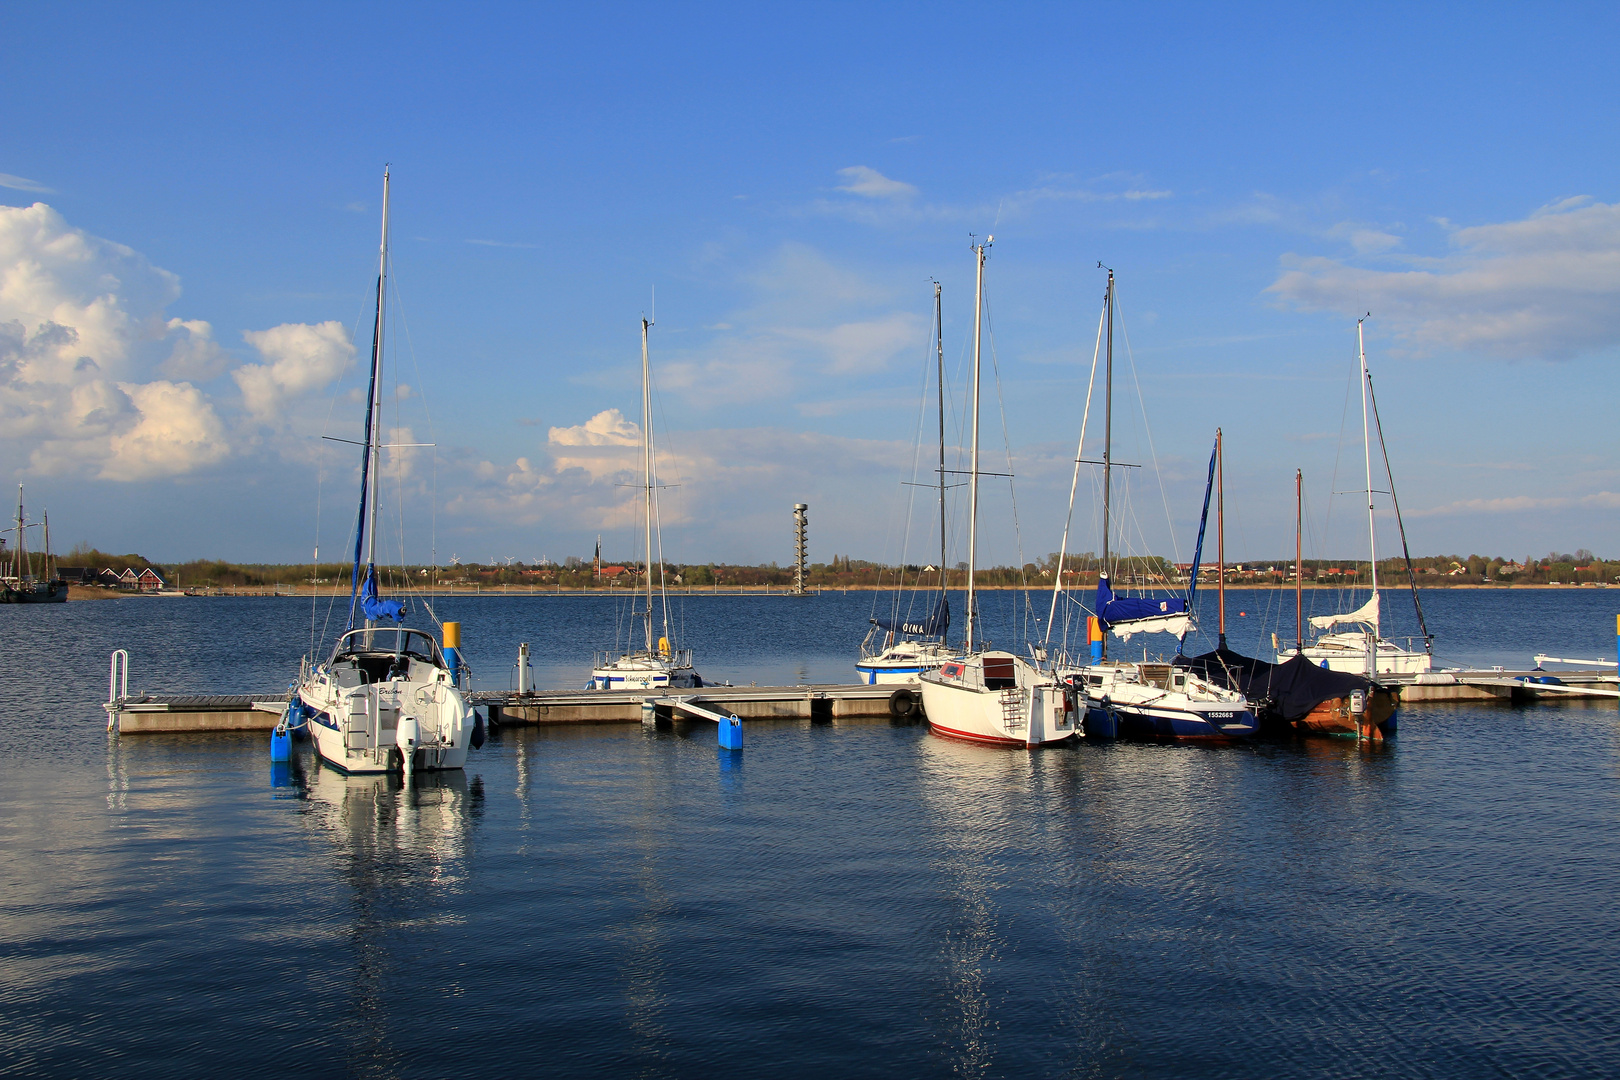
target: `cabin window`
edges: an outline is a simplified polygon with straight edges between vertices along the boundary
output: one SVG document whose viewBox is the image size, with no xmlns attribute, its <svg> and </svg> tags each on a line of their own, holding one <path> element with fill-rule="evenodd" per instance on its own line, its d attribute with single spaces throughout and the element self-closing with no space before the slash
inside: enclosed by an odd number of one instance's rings
<svg viewBox="0 0 1620 1080">
<path fill-rule="evenodd" d="M 1013 657 L 986 657 L 983 662 L 984 687 L 995 690 L 1006 689 L 1016 686 L 1016 673 Z"/>
</svg>

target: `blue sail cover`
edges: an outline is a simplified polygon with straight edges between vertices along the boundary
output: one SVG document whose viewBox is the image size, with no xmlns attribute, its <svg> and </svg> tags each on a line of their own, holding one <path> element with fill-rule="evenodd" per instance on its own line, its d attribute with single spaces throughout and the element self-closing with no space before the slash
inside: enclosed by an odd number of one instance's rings
<svg viewBox="0 0 1620 1080">
<path fill-rule="evenodd" d="M 388 618 L 402 622 L 404 615 L 404 605 L 401 601 L 379 599 L 373 567 L 368 567 L 366 577 L 363 583 L 360 597 L 361 607 L 366 618 L 373 621 Z"/>
<path fill-rule="evenodd" d="M 872 620 L 881 628 L 885 630 L 926 637 L 943 637 L 950 625 L 950 613 L 947 599 L 942 595 L 933 610 L 923 621 L 876 618 Z"/>
<path fill-rule="evenodd" d="M 1142 619 L 1161 618 L 1188 612 L 1186 601 L 1178 598 L 1160 599 L 1115 596 L 1106 576 L 1100 576 L 1098 585 L 1096 613 L 1105 626 L 1115 626 Z"/>
</svg>

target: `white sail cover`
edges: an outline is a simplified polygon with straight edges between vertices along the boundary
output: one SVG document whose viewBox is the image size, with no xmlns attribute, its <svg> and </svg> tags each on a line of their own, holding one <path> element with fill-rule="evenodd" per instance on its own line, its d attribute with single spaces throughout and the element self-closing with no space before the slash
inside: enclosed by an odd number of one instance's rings
<svg viewBox="0 0 1620 1080">
<path fill-rule="evenodd" d="M 1137 619 L 1122 623 L 1109 624 L 1109 628 L 1121 641 L 1128 641 L 1133 634 L 1166 632 L 1180 636 L 1186 632 L 1192 619 L 1186 612 L 1158 618 Z"/>
<path fill-rule="evenodd" d="M 1376 632 L 1379 626 L 1379 594 L 1374 593 L 1369 601 L 1360 608 L 1348 613 L 1322 616 L 1312 616 L 1309 621 L 1314 628 L 1325 629 L 1340 625 L 1360 624 L 1369 626 Z"/>
</svg>

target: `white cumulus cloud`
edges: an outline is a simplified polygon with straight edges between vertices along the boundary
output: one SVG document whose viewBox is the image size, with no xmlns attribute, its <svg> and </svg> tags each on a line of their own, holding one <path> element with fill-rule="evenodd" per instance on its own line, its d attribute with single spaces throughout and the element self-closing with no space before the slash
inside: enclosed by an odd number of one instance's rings
<svg viewBox="0 0 1620 1080">
<path fill-rule="evenodd" d="M 1575 197 L 1544 207 L 1523 220 L 1452 229 L 1449 253 L 1436 259 L 1409 259 L 1404 269 L 1369 269 L 1331 258 L 1288 256 L 1283 274 L 1266 290 L 1284 302 L 1305 310 L 1335 311 L 1351 317 L 1370 310 L 1419 351 L 1456 350 L 1510 359 L 1538 358 L 1563 359 L 1620 344 L 1620 206 Z M 1360 251 L 1373 252 L 1387 248 L 1395 238 L 1372 233 L 1352 240 Z"/>
<path fill-rule="evenodd" d="M 576 469 L 584 471 L 593 482 L 635 468 L 640 460 L 641 431 L 638 425 L 624 417 L 617 408 L 598 412 L 583 424 L 569 427 L 551 427 L 548 433 L 549 449 L 558 472 Z"/>
<path fill-rule="evenodd" d="M 53 208 L 38 202 L 29 207 L 0 207 L 0 436 L 37 471 L 130 480 L 183 474 L 221 459 L 230 452 L 223 425 L 205 395 L 183 377 L 206 378 L 223 366 L 207 322 L 167 319 L 163 308 L 179 298 L 179 279 L 124 246 L 88 234 L 67 224 Z M 169 379 L 152 379 L 155 369 L 172 362 Z"/>
<path fill-rule="evenodd" d="M 244 339 L 264 357 L 267 363 L 243 365 L 231 373 L 241 392 L 244 407 L 257 421 L 274 424 L 285 420 L 285 406 L 296 398 L 327 386 L 340 375 L 356 352 L 342 324 L 334 320 L 317 324 L 283 324 L 266 330 L 243 332 Z"/>
</svg>

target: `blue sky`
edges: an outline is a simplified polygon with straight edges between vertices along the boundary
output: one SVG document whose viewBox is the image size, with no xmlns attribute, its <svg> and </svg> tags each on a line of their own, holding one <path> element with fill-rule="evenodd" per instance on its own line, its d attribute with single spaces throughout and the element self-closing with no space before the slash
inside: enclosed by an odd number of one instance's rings
<svg viewBox="0 0 1620 1080">
<path fill-rule="evenodd" d="M 349 449 L 319 439 L 359 430 L 354 396 L 369 325 L 383 162 L 392 162 L 397 307 L 389 424 L 437 447 L 391 465 L 392 539 L 409 560 L 586 555 L 600 532 L 609 555 L 632 554 L 639 318 L 657 294 L 653 349 L 666 468 L 665 551 L 676 560 L 788 561 L 792 503 L 811 503 L 812 556 L 900 557 L 929 336 L 932 278 L 943 282 L 950 388 L 960 392 L 971 316 L 971 233 L 995 235 L 987 282 L 1003 405 L 987 390 L 986 455 L 1017 473 L 1017 527 L 1004 489 L 986 494 L 987 558 L 1003 562 L 1056 549 L 1103 288 L 1099 259 L 1114 267 L 1142 403 L 1130 386 L 1121 419 L 1119 457 L 1159 463 L 1130 481 L 1136 545 L 1188 557 L 1212 430 L 1226 431 L 1230 556 L 1263 559 L 1291 548 L 1293 469 L 1304 468 L 1314 552 L 1349 557 L 1364 549 L 1351 496 L 1360 443 L 1341 442 L 1358 314 L 1371 310 L 1367 345 L 1414 550 L 1524 555 L 1586 547 L 1611 555 L 1620 506 L 1613 413 L 1620 320 L 1620 194 L 1615 189 L 1617 15 L 1601 6 L 826 6 L 282 6 L 252 15 L 208 7 L 11 5 L 0 18 L 15 48 L 0 73 L 0 393 L 0 466 L 52 514 L 55 538 L 174 560 L 202 556 L 290 561 L 342 548 L 356 483 Z M 1076 547 L 1096 547 L 1093 503 L 1082 499 Z M 912 512 L 912 557 L 925 557 L 926 507 Z"/>
</svg>

